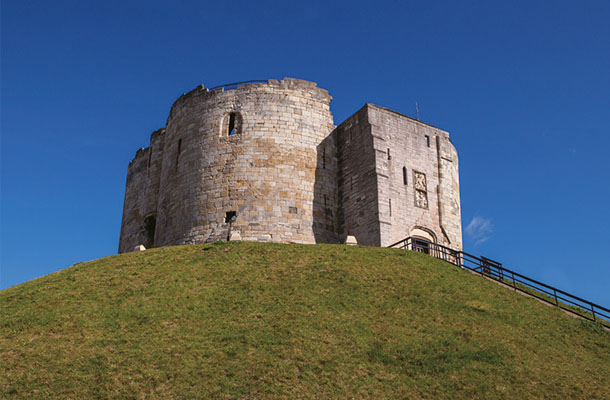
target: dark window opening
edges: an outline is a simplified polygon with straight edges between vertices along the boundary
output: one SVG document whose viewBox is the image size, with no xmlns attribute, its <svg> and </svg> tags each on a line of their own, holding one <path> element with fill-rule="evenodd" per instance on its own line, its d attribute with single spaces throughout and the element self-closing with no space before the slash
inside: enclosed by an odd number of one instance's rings
<svg viewBox="0 0 610 400">
<path fill-rule="evenodd" d="M 430 252 L 430 243 L 427 241 L 420 239 L 414 238 L 413 241 L 413 249 L 418 252 L 423 252 L 421 253 L 429 254 Z"/>
<path fill-rule="evenodd" d="M 392 215 L 392 206 L 391 199 L 388 200 L 389 210 L 389 214 L 391 218 Z"/>
<path fill-rule="evenodd" d="M 156 225 L 156 216 L 152 215 L 145 218 L 144 223 L 145 236 L 143 245 L 147 248 L 151 248 L 154 247 L 154 240 Z"/>
<path fill-rule="evenodd" d="M 407 177 L 407 171 L 406 167 L 403 167 L 402 172 L 403 170 L 403 184 L 406 185 L 407 185 L 408 182 Z"/>
<path fill-rule="evenodd" d="M 297 207 L 295 207 L 289 206 L 289 213 L 296 214 L 297 214 L 298 210 L 297 211 Z"/>
<path fill-rule="evenodd" d="M 390 160 L 392 159 L 389 147 L 387 150 L 387 159 Z"/>
<path fill-rule="evenodd" d="M 225 223 L 228 223 L 234 221 L 236 218 L 236 211 L 227 211 L 225 217 Z"/>
<path fill-rule="evenodd" d="M 235 134 L 235 113 L 230 113 L 229 116 L 228 135 L 229 136 L 231 136 Z"/>
<path fill-rule="evenodd" d="M 176 168 L 177 168 L 181 151 L 182 138 L 178 140 L 177 152 L 175 164 Z"/>
<path fill-rule="evenodd" d="M 426 139 L 426 143 L 427 147 L 430 147 L 430 136 L 426 135 L 425 137 Z"/>
</svg>

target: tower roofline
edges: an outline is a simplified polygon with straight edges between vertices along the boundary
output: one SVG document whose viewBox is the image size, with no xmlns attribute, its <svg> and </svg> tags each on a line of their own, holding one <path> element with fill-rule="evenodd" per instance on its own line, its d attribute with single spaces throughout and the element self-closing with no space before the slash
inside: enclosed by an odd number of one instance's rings
<svg viewBox="0 0 610 400">
<path fill-rule="evenodd" d="M 306 90 L 315 93 L 315 99 L 329 104 L 332 98 L 327 90 L 322 88 L 318 87 L 316 82 L 293 78 L 286 77 L 281 80 L 270 79 L 266 80 L 253 80 L 227 84 L 216 86 L 211 88 L 207 88 L 202 84 L 178 97 L 171 106 L 169 116 L 171 116 L 174 108 L 191 98 L 197 96 L 214 96 L 227 91 L 234 91 L 247 90 L 258 87 L 265 87 L 289 89 L 297 89 Z"/>
<path fill-rule="evenodd" d="M 418 124 L 436 129 L 440 131 L 444 132 L 448 134 L 448 132 L 436 126 L 426 123 L 414 118 L 391 109 L 367 102 L 362 108 L 367 107 L 375 108 L 393 113 L 406 118 Z"/>
</svg>

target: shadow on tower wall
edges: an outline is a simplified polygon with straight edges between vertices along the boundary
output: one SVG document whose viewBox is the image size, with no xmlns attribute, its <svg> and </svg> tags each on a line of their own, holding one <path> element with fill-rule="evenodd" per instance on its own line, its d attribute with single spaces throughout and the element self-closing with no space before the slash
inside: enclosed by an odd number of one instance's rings
<svg viewBox="0 0 610 400">
<path fill-rule="evenodd" d="M 317 154 L 317 161 L 315 173 L 313 207 L 313 218 L 312 225 L 314 236 L 316 243 L 342 243 L 345 239 L 343 236 L 342 221 L 340 209 L 339 184 L 341 183 L 339 177 L 339 158 L 337 153 L 336 138 L 336 131 L 332 131 L 316 148 Z"/>
</svg>

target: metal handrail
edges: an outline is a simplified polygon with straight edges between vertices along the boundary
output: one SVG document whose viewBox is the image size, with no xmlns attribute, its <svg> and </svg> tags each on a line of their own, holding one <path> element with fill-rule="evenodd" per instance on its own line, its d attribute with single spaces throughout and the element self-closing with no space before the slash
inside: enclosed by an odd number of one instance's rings
<svg viewBox="0 0 610 400">
<path fill-rule="evenodd" d="M 259 83 L 266 83 L 269 81 L 265 80 L 250 80 L 248 81 L 244 81 L 240 82 L 232 83 L 216 86 L 217 87 L 208 88 L 209 91 L 216 90 L 222 88 L 225 90 L 234 90 L 239 86 L 244 85 L 242 84 Z"/>
<path fill-rule="evenodd" d="M 456 266 L 470 270 L 480 275 L 501 283 L 521 292 L 529 295 L 585 319 L 601 323 L 606 327 L 610 327 L 610 309 L 601 306 L 564 291 L 538 281 L 504 267 L 499 262 L 483 257 L 478 257 L 463 251 L 454 249 L 418 238 L 408 237 L 387 247 L 424 252 L 432 256 L 446 261 Z"/>
</svg>

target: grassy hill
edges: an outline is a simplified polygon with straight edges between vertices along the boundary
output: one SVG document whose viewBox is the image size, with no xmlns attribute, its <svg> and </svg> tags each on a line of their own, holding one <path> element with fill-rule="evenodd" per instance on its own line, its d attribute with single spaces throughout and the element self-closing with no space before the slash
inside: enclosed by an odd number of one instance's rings
<svg viewBox="0 0 610 400">
<path fill-rule="evenodd" d="M 610 394 L 610 333 L 593 323 L 574 318 L 448 264 L 421 254 L 392 249 L 330 245 L 291 245 L 235 242 L 171 247 L 113 256 L 85 263 L 0 292 L 0 398 L 74 398 L 418 398 L 607 398 Z"/>
</svg>

